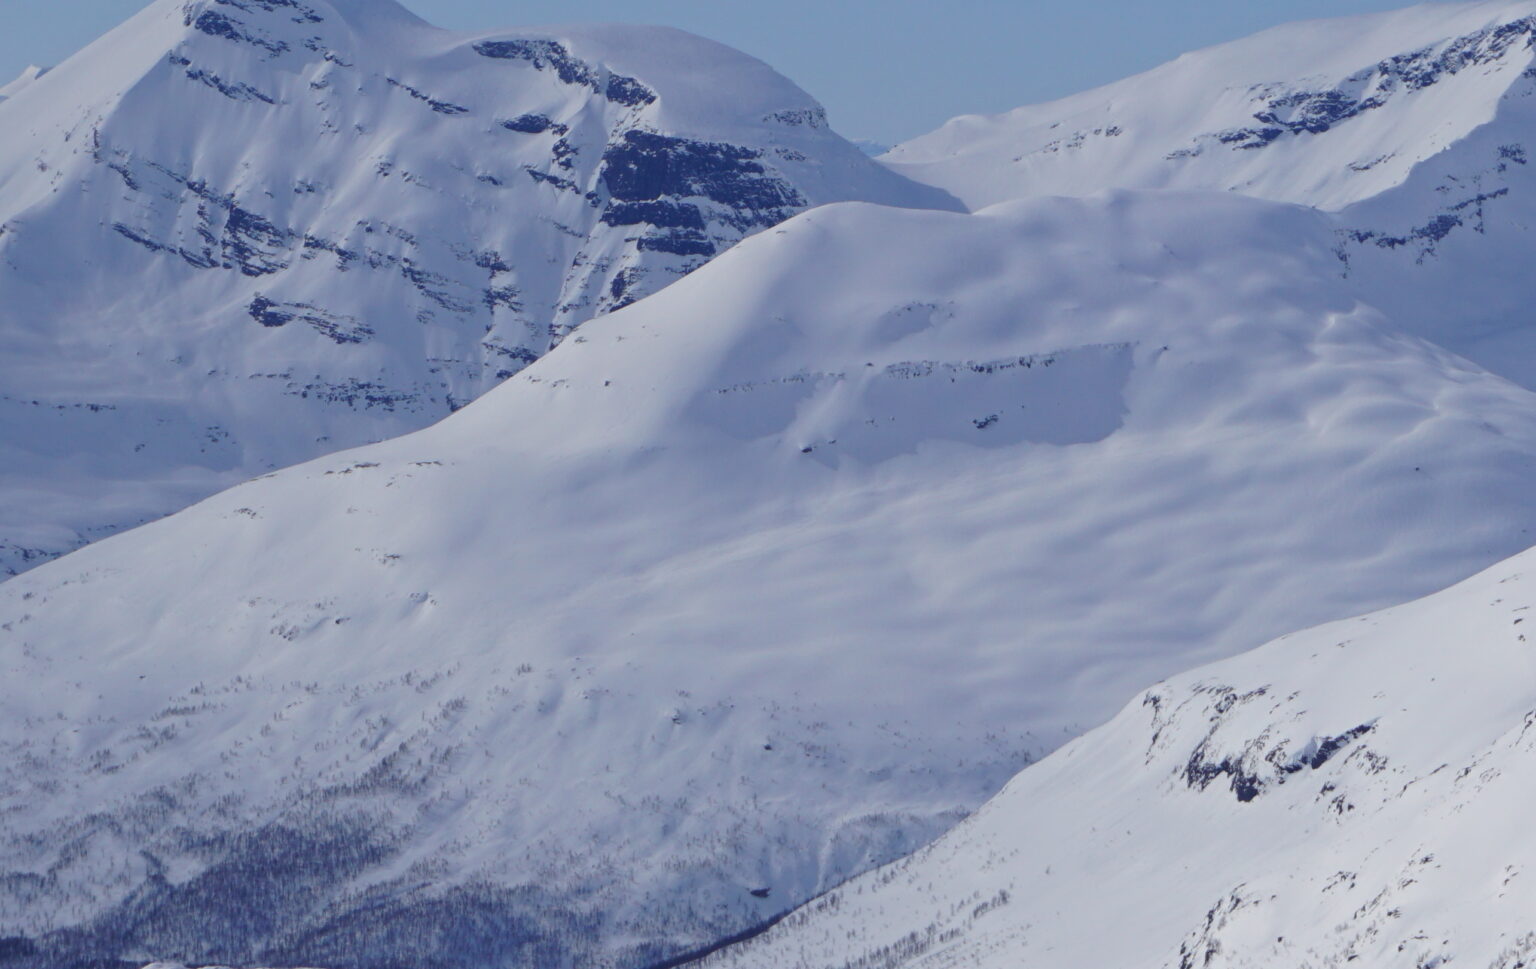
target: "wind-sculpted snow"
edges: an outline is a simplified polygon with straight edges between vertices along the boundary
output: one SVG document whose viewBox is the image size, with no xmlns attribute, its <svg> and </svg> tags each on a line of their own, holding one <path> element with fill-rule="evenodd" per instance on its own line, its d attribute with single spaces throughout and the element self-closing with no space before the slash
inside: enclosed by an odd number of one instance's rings
<svg viewBox="0 0 1536 969">
<path fill-rule="evenodd" d="M 1400 326 L 1530 387 L 1536 387 L 1536 332 L 1527 310 L 1536 296 L 1525 269 L 1536 249 L 1536 191 L 1528 156 L 1536 111 L 1536 4 L 1526 0 L 1488 2 L 1425 5 L 1391 13 L 1292 25 L 1180 58 L 1144 75 L 1067 99 L 989 118 L 964 117 L 896 149 L 882 159 L 900 172 L 948 188 L 976 207 L 1012 198 L 1057 194 L 1085 195 L 1110 188 L 1218 189 L 1316 206 L 1336 213 L 1340 268 L 1365 301 L 1382 309 Z"/>
<path fill-rule="evenodd" d="M 1027 770 L 960 828 L 917 855 L 841 887 L 784 920 L 767 935 L 700 964 L 701 969 L 875 969 L 1043 965 L 1173 969 L 1355 965 L 1516 969 L 1535 960 L 1536 847 L 1528 833 L 1529 806 L 1536 783 L 1536 647 L 1527 632 L 1536 602 L 1536 555 L 1525 553 L 1441 594 L 1376 614 L 1315 628 L 1146 690 L 1112 722 Z"/>
<path fill-rule="evenodd" d="M 755 236 L 671 288 L 591 323 L 490 395 L 429 430 L 276 473 L 22 575 L 0 587 L 0 938 L 23 939 L 41 969 L 111 956 L 241 965 L 644 966 L 721 941 L 927 842 L 971 812 L 1027 763 L 1107 717 L 1146 684 L 1292 628 L 1411 598 L 1469 574 L 1531 542 L 1536 441 L 1531 394 L 1413 338 L 1397 336 L 1339 280 L 1331 223 L 1317 212 L 1234 196 L 1173 193 L 1019 203 L 972 216 L 855 205 L 826 206 Z M 1180 789 L 1227 810 L 1266 804 L 1377 749 L 1391 724 L 1354 709 L 1310 723 L 1273 761 L 1222 733 L 1177 747 Z M 265 332 L 314 331 L 309 310 L 271 296 Z M 1008 909 L 990 894 L 965 905 Z"/>
<path fill-rule="evenodd" d="M 942 193 L 894 177 L 826 127 L 815 101 L 757 61 L 681 32 L 639 27 L 557 28 L 464 37 L 427 27 L 390 2 L 163 0 L 46 76 L 34 69 L 4 88 L 0 174 L 0 388 L 44 410 L 105 404 L 74 444 L 30 431 L 0 441 L 0 575 L 5 575 L 269 469 L 427 425 L 536 360 L 578 323 L 655 292 L 741 239 L 816 204 L 847 199 L 955 207 Z M 87 439 L 114 441 L 115 460 L 98 453 L 84 479 L 70 464 Z M 226 456 L 204 459 L 205 433 L 227 439 Z"/>
<path fill-rule="evenodd" d="M 28 67 L 19 75 L 11 81 L 0 86 L 0 102 L 18 94 L 25 88 L 47 73 L 48 69 L 34 65 Z"/>
</svg>

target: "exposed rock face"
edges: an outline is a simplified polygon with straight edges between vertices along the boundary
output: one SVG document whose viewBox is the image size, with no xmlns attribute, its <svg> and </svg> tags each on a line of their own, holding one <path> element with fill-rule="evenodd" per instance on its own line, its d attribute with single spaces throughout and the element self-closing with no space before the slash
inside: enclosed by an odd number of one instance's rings
<svg viewBox="0 0 1536 969">
<path fill-rule="evenodd" d="M 944 194 L 891 175 L 829 129 L 815 101 L 761 63 L 702 39 L 660 28 L 595 28 L 458 37 L 426 26 L 390 2 L 165 0 L 44 77 L 8 87 L 0 174 L 0 446 L 14 452 L 0 469 L 0 574 L 12 573 L 114 530 L 163 514 L 245 477 L 335 449 L 418 428 L 450 413 L 550 350 L 576 325 L 663 288 L 746 236 L 815 204 L 850 199 L 954 207 Z"/>
</svg>

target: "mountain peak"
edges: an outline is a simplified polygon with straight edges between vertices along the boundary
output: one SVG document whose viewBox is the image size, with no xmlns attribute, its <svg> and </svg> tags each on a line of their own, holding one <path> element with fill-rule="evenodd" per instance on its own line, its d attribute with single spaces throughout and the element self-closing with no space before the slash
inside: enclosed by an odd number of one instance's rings
<svg viewBox="0 0 1536 969">
<path fill-rule="evenodd" d="M 825 110 L 811 95 L 762 61 L 725 45 L 676 28 L 622 24 L 524 26 L 482 33 L 466 39 L 464 44 L 484 56 L 511 56 L 529 63 L 540 59 L 539 50 L 549 50 L 551 60 L 569 59 L 568 72 L 590 71 L 631 78 L 656 92 L 659 99 L 654 111 L 657 122 L 675 133 L 708 128 L 717 132 L 720 125 L 753 127 L 765 124 L 826 128 Z"/>
<path fill-rule="evenodd" d="M 1530 163 L 1536 144 L 1536 1 L 1493 0 L 1480 3 L 1429 4 L 1391 12 L 1290 24 L 1181 57 L 1136 77 L 1065 99 L 990 117 L 962 117 L 881 157 L 881 162 L 915 180 L 952 190 L 974 208 L 1016 198 L 1051 195 L 1085 196 L 1114 188 L 1218 190 L 1312 206 L 1335 215 L 1339 264 L 1368 302 L 1386 311 L 1399 326 L 1529 387 L 1536 387 L 1536 328 L 1524 326 L 1531 299 L 1522 267 L 1536 238 L 1536 169 Z"/>
<path fill-rule="evenodd" d="M 1005 199 L 1038 194 L 1090 194 L 1108 187 L 1221 189 L 1335 210 L 1389 190 L 1405 181 L 1417 165 L 1491 119 L 1505 94 L 1524 93 L 1536 83 L 1528 73 L 1536 31 L 1536 1 L 1491 0 L 1480 3 L 1428 4 L 1397 11 L 1282 25 L 1242 39 L 1187 54 L 1142 74 L 1060 100 L 991 116 L 967 115 L 895 148 L 883 161 L 916 179 L 952 189 L 975 209 Z"/>
<path fill-rule="evenodd" d="M 288 22 L 302 26 L 330 22 L 342 22 L 358 28 L 388 24 L 403 24 L 409 26 L 427 26 L 426 22 L 395 0 L 161 0 L 151 7 L 178 12 L 185 24 L 192 25 L 206 18 L 210 26 L 221 18 L 250 24 L 259 23 L 274 24 Z"/>
<path fill-rule="evenodd" d="M 970 125 L 978 178 L 955 185 L 1003 199 L 973 213 L 872 161 L 830 128 L 818 102 L 760 61 L 678 30 L 619 25 L 441 32 L 387 0 L 163 0 L 0 107 L 0 569 L 31 570 L 0 585 L 0 882 L 26 888 L 0 906 L 0 952 L 60 969 L 139 952 L 206 964 L 650 967 L 753 927 L 948 830 L 1016 774 L 1156 680 L 1294 628 L 1417 596 L 1526 545 L 1536 527 L 1536 395 L 1402 331 L 1429 312 L 1458 327 L 1499 300 L 1524 302 L 1529 247 L 1511 234 L 1532 149 L 1504 132 L 1536 130 L 1531 5 L 1493 2 L 1297 28 L 1195 55 L 1103 92 Z M 1432 733 L 1477 704 L 1478 659 L 1496 658 L 1486 693 L 1527 701 L 1526 589 L 1471 587 L 1502 652 L 1412 650 L 1451 690 L 1446 719 L 1421 671 L 1395 653 L 1422 625 L 1409 620 L 1376 637 L 1353 622 L 1159 690 L 970 824 L 1038 875 L 996 854 L 960 852 L 963 882 L 930 905 L 922 857 L 875 877 L 849 945 L 810 944 L 835 964 L 885 965 L 995 924 L 1088 945 L 1123 939 L 1088 923 L 1123 908 L 1164 939 L 1211 957 L 1228 942 L 1223 918 L 1272 894 L 1229 882 L 1254 843 L 1332 863 L 1311 841 L 1397 779 L 1373 753 L 1416 768 L 1413 784 L 1451 784 Z M 1426 929 L 1392 913 L 1417 868 L 1392 870 L 1364 936 Z M 1167 802 L 1212 822 L 1221 843 L 1192 823 L 1131 836 Z M 1458 270 L 1433 297 L 1405 260 Z M 1377 695 L 1332 693 L 1328 674 L 1351 668 Z M 1053 880 L 1102 856 L 1065 907 Z M 1169 844 L 1208 860 L 1194 895 Z M 887 891 L 917 899 L 883 921 Z M 1316 925 L 1377 905 L 1358 897 Z M 1102 951 L 1074 965 L 1133 965 Z M 1397 316 L 1373 296 L 1423 304 Z M 1100 881 L 1138 904 L 1104 903 Z M 1463 609 L 1438 637 L 1456 643 Z"/>
<path fill-rule="evenodd" d="M 111 530 L 168 512 L 248 475 L 435 422 L 558 345 L 575 326 L 662 289 L 744 238 L 817 204 L 851 200 L 959 209 L 953 198 L 877 166 L 829 127 L 817 101 L 759 60 L 678 30 L 614 25 L 454 33 L 429 27 L 391 0 L 161 0 L 0 106 L 14 122 L 0 148 L 1 332 L 29 332 L 39 321 L 75 355 L 31 348 L 0 355 L 0 386 L 57 414 L 94 414 L 71 428 L 99 463 L 72 503 L 49 496 L 61 473 L 28 417 L 0 398 L 0 445 L 17 444 L 31 456 L 0 469 L 0 573 L 16 570 Z M 145 491 L 139 478 L 163 460 L 184 472 Z M 79 287 L 54 284 L 62 272 L 95 280 Z M 104 317 L 134 320 L 127 331 L 101 326 Z M 88 396 L 77 375 L 98 373 Z"/>
</svg>

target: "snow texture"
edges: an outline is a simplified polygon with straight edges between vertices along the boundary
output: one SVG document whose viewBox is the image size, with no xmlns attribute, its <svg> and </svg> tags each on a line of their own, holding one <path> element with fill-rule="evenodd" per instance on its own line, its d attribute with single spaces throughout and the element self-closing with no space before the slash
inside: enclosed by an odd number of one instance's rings
<svg viewBox="0 0 1536 969">
<path fill-rule="evenodd" d="M 14 79 L 10 82 L 0 86 L 0 101 L 16 95 L 47 72 L 48 68 L 32 65 L 25 69 Z"/>
<path fill-rule="evenodd" d="M 1529 165 L 1536 111 L 1536 4 L 1528 0 L 1432 4 L 1387 13 L 1287 25 L 1237 42 L 1185 55 L 1148 73 L 1063 100 L 990 117 L 964 116 L 883 156 L 892 169 L 954 192 L 974 208 L 1022 197 L 1092 194 L 1110 188 L 1215 189 L 1319 207 L 1335 214 L 1341 274 L 1400 328 L 1416 333 L 1528 386 L 1536 387 L 1536 338 L 1527 265 L 1536 246 L 1536 174 Z"/>
<path fill-rule="evenodd" d="M 1160 193 L 1020 202 L 969 215 L 846 204 L 823 207 L 754 237 L 663 292 L 596 321 L 486 397 L 429 430 L 268 475 L 157 523 L 103 541 L 0 585 L 1 935 L 26 939 L 43 967 L 106 955 L 248 965 L 645 966 L 744 930 L 932 839 L 979 805 L 1025 764 L 1105 719 L 1146 684 L 1297 627 L 1424 595 L 1530 545 L 1536 516 L 1533 394 L 1390 328 L 1337 277 L 1331 222 L 1314 211 L 1230 194 Z M 1207 796 L 1225 785 L 1214 747 Z M 1318 724 L 1332 738 L 1364 721 Z"/>
<path fill-rule="evenodd" d="M 426 426 L 483 393 L 559 343 L 574 325 L 662 288 L 740 239 L 813 205 L 848 199 L 943 207 L 953 200 L 887 172 L 829 129 L 818 103 L 762 63 L 703 39 L 657 27 L 541 28 L 467 35 L 433 29 L 388 0 L 161 0 L 41 78 L 30 72 L 3 90 L 0 151 L 0 577 L 99 537 L 169 512 L 267 470 Z"/>
<path fill-rule="evenodd" d="M 1147 689 L 1113 721 L 1029 769 L 958 829 L 914 856 L 840 887 L 754 941 L 699 964 L 702 969 L 914 969 L 1113 965 L 1125 969 L 1254 969 L 1277 966 L 1444 966 L 1514 969 L 1536 960 L 1536 845 L 1528 831 L 1536 782 L 1536 644 L 1527 637 L 1536 601 L 1536 553 L 1527 552 L 1438 595 L 1372 615 L 1315 628 Z"/>
</svg>

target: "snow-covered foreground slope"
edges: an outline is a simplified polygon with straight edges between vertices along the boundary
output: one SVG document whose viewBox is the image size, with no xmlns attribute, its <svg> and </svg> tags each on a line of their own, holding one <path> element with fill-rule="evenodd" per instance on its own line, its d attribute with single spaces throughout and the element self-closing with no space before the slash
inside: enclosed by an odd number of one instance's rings
<svg viewBox="0 0 1536 969">
<path fill-rule="evenodd" d="M 741 930 L 929 840 L 986 799 L 1027 762 L 1104 719 L 1147 683 L 1297 627 L 1426 594 L 1529 545 L 1536 516 L 1536 417 L 1532 394 L 1412 338 L 1394 335 L 1335 278 L 1329 224 L 1316 212 L 1233 196 L 1172 193 L 1019 203 L 972 216 L 851 204 L 821 208 L 753 238 L 662 293 L 594 322 L 473 407 L 414 435 L 279 472 L 25 574 L 0 587 L 1 935 L 33 939 L 41 966 L 90 956 L 285 965 L 640 965 Z"/>
<path fill-rule="evenodd" d="M 855 199 L 902 205 L 954 205 L 941 193 L 894 176 L 830 130 L 818 103 L 760 62 L 700 38 L 655 27 L 553 28 L 466 36 L 433 29 L 386 0 L 161 0 L 53 71 L 8 85 L 0 109 L 0 493 L 0 576 L 170 510 L 269 469 L 429 425 L 549 350 L 574 324 L 659 289 L 743 237 L 818 203 Z"/>
<path fill-rule="evenodd" d="M 769 934 L 701 965 L 748 969 L 1112 966 L 1130 969 L 1391 966 L 1515 969 L 1536 960 L 1536 840 L 1530 836 L 1530 806 L 1536 795 L 1536 635 L 1536 553 L 1525 553 L 1438 595 L 1372 615 L 1324 625 L 1160 684 L 1133 701 L 1115 720 L 1026 771 L 957 830 L 915 856 L 850 883 L 792 915 Z"/>
<path fill-rule="evenodd" d="M 893 169 L 954 192 L 975 207 L 1021 197 L 1091 194 L 1109 188 L 1215 189 L 1310 205 L 1336 212 L 1340 266 L 1367 301 L 1384 310 L 1396 323 L 1527 385 L 1536 387 L 1536 332 L 1529 308 L 1536 296 L 1525 267 L 1536 257 L 1536 176 L 1529 163 L 1536 148 L 1536 1 L 1494 0 L 1490 2 L 1429 4 L 1390 13 L 1286 25 L 1234 43 L 1189 54 L 1146 74 L 1062 100 L 990 117 L 964 116 L 883 156 Z"/>
</svg>

